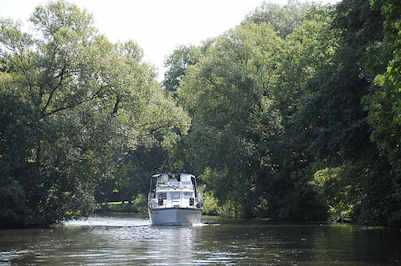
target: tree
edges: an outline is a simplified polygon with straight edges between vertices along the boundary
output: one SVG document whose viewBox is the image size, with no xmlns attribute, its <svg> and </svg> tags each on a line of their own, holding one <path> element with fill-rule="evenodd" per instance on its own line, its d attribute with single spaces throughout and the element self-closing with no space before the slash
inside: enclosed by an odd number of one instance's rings
<svg viewBox="0 0 401 266">
<path fill-rule="evenodd" d="M 323 176 L 325 180 L 322 186 L 326 192 L 322 194 L 331 206 L 334 213 L 346 213 L 356 221 L 360 223 L 377 224 L 394 224 L 399 223 L 399 215 L 396 211 L 399 207 L 399 200 L 393 196 L 398 190 L 393 182 L 395 176 L 388 162 L 383 155 L 369 139 L 372 129 L 368 121 L 368 114 L 363 102 L 372 97 L 372 93 L 378 89 L 373 81 L 376 75 L 382 71 L 390 58 L 389 45 L 383 42 L 383 31 L 382 24 L 383 18 L 377 8 L 373 8 L 367 1 L 351 0 L 344 0 L 336 6 L 334 14 L 333 29 L 338 31 L 338 47 L 333 58 L 333 64 L 323 66 L 309 83 L 309 87 L 317 89 L 307 102 L 301 113 L 302 120 L 301 125 L 306 125 L 310 129 L 310 138 L 308 142 L 308 149 L 314 153 L 323 164 L 315 176 Z"/>
<path fill-rule="evenodd" d="M 311 81 L 316 78 L 321 70 L 333 64 L 333 59 L 338 47 L 337 33 L 331 29 L 332 16 L 330 7 L 315 7 L 305 12 L 303 23 L 286 36 L 282 51 L 275 56 L 276 65 L 275 78 L 271 83 L 271 87 L 274 97 L 274 104 L 280 114 L 283 128 L 280 136 L 276 138 L 272 158 L 276 166 L 276 172 L 274 176 L 266 180 L 264 186 L 270 206 L 270 215 L 281 218 L 303 220 L 324 219 L 326 208 L 318 196 L 309 184 L 312 179 L 317 166 L 321 162 L 316 158 L 316 154 L 309 149 L 315 139 L 311 138 L 314 127 L 309 124 L 315 122 L 309 118 L 303 120 L 310 102 L 319 92 L 319 87 L 311 86 Z M 312 115 L 318 115 L 323 105 L 314 103 L 315 111 Z"/>
<path fill-rule="evenodd" d="M 384 48 L 388 51 L 387 53 L 391 55 L 389 59 L 385 61 L 386 64 L 385 71 L 378 72 L 375 78 L 375 84 L 380 87 L 370 96 L 366 98 L 366 105 L 369 112 L 369 123 L 373 126 L 372 138 L 378 145 L 380 149 L 386 152 L 396 171 L 401 171 L 401 154 L 399 150 L 401 134 L 401 122 L 400 118 L 401 104 L 401 43 L 400 38 L 401 27 L 398 22 L 401 14 L 401 5 L 396 1 L 373 1 L 373 7 L 380 11 L 384 18 L 383 27 L 384 34 L 383 38 Z"/>
<path fill-rule="evenodd" d="M 171 93 L 175 93 L 183 76 L 185 75 L 185 71 L 189 66 L 194 65 L 199 61 L 201 54 L 200 49 L 194 46 L 180 46 L 174 50 L 170 56 L 166 59 L 165 65 L 167 68 L 163 82 L 163 85 L 166 90 Z"/>
<path fill-rule="evenodd" d="M 2 189 L 1 195 L 8 201 L 3 207 L 12 219 L 5 220 L 0 226 L 44 226 L 77 216 L 88 215 L 93 207 L 95 190 L 98 184 L 113 178 L 128 151 L 134 150 L 143 142 L 153 145 L 166 145 L 187 132 L 189 119 L 181 108 L 177 107 L 171 98 L 166 97 L 156 81 L 153 68 L 141 62 L 143 52 L 134 41 L 114 44 L 109 42 L 105 36 L 99 35 L 93 25 L 92 16 L 72 5 L 62 1 L 58 1 L 36 8 L 30 20 L 36 32 L 32 33 L 22 32 L 19 25 L 9 20 L 1 20 L 0 27 L 0 73 L 2 120 L 11 119 L 1 133 L 1 164 L 7 171 L 10 184 L 18 194 L 23 212 L 14 213 L 10 211 L 17 199 Z M 24 137 L 28 138 L 15 155 L 11 149 L 17 145 L 16 141 Z M 17 112 L 13 111 L 13 104 L 26 107 Z M 174 114 L 168 116 L 164 111 Z"/>
<path fill-rule="evenodd" d="M 276 4 L 265 2 L 257 8 L 246 17 L 245 22 L 248 21 L 258 24 L 262 23 L 266 23 L 270 25 L 277 35 L 284 39 L 287 36 L 293 32 L 295 28 L 301 26 L 305 18 L 305 14 L 307 10 L 311 8 L 313 5 L 306 2 L 302 3 L 296 0 L 289 0 L 287 4 L 283 6 Z"/>
<path fill-rule="evenodd" d="M 266 146 L 259 145 L 273 136 L 280 131 L 280 118 L 272 108 L 271 99 L 271 93 L 268 89 L 268 84 L 273 75 L 273 55 L 280 50 L 281 42 L 268 25 L 264 24 L 257 25 L 249 23 L 238 27 L 217 38 L 209 47 L 198 63 L 188 68 L 177 91 L 178 100 L 191 115 L 193 120 L 192 127 L 188 137 L 192 149 L 187 153 L 191 154 L 192 169 L 196 169 L 198 174 L 203 173 L 202 178 L 209 190 L 213 190 L 216 197 L 226 206 L 227 214 L 235 216 L 247 216 L 252 215 L 253 201 L 258 172 L 263 166 L 263 158 L 268 158 L 269 152 Z M 266 164 L 270 163 L 265 159 Z"/>
<path fill-rule="evenodd" d="M 381 61 L 385 66 L 381 70 L 375 72 L 375 85 L 378 86 L 371 94 L 365 97 L 364 101 L 366 109 L 368 112 L 368 121 L 372 128 L 371 134 L 371 138 L 377 145 L 380 151 L 385 154 L 391 166 L 387 168 L 388 189 L 386 191 L 386 202 L 389 202 L 385 206 L 386 213 L 385 214 L 387 223 L 397 225 L 401 225 L 401 212 L 399 211 L 401 207 L 401 154 L 400 150 L 401 130 L 401 70 L 401 27 L 399 21 L 401 14 L 401 5 L 398 1 L 384 0 L 371 1 L 372 9 L 379 10 L 383 18 L 383 40 L 379 42 L 382 52 L 388 55 L 385 60 L 381 59 Z M 377 57 L 371 52 L 367 55 L 374 61 Z"/>
</svg>

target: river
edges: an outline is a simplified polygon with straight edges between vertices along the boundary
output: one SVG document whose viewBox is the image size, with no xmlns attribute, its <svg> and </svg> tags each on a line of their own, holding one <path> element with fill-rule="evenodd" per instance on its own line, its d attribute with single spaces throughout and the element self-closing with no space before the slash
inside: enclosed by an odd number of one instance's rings
<svg viewBox="0 0 401 266">
<path fill-rule="evenodd" d="M 203 224 L 191 227 L 167 227 L 151 226 L 148 219 L 135 217 L 131 215 L 120 215 L 115 217 L 101 216 L 93 217 L 83 220 L 71 221 L 50 229 L 0 230 L 0 265 L 168 265 L 235 265 L 239 264 L 254 265 L 395 265 L 401 265 L 401 233 L 399 229 L 374 228 L 346 225 L 302 224 L 275 224 L 253 220 L 249 221 L 223 220 L 207 217 L 203 219 Z"/>
</svg>

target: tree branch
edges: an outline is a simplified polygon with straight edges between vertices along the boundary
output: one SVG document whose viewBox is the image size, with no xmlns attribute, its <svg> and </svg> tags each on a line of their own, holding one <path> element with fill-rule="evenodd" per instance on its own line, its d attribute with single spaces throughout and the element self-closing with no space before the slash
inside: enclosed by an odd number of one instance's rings
<svg viewBox="0 0 401 266">
<path fill-rule="evenodd" d="M 118 106 L 120 102 L 122 97 L 119 95 L 117 95 L 116 103 L 115 103 L 112 113 L 113 116 L 117 114 L 118 110 Z"/>
</svg>

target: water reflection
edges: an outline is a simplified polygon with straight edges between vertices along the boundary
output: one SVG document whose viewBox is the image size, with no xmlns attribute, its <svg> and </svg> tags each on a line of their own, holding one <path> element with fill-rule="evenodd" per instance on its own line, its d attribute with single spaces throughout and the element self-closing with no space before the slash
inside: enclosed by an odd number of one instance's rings
<svg viewBox="0 0 401 266">
<path fill-rule="evenodd" d="M 73 221 L 52 229 L 6 230 L 0 231 L 0 265 L 139 265 L 143 264 L 166 265 L 264 264 L 277 265 L 396 265 L 400 263 L 401 251 L 401 235 L 400 231 L 382 230 L 368 230 L 364 227 L 315 225 L 277 225 L 258 223 L 225 223 L 188 227 L 165 227 L 151 226 L 148 219 L 120 216 L 122 217 L 95 217 L 85 220 Z"/>
</svg>

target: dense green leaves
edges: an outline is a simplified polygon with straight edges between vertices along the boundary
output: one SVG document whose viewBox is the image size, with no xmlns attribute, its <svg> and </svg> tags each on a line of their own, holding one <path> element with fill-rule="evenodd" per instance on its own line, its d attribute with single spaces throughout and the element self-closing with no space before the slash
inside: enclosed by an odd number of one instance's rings
<svg viewBox="0 0 401 266">
<path fill-rule="evenodd" d="M 204 180 L 208 186 L 214 190 L 217 197 L 224 202 L 232 202 L 234 207 L 239 203 L 239 209 L 234 211 L 235 215 L 243 215 L 246 208 L 250 207 L 252 203 L 247 203 L 247 198 L 243 196 L 251 193 L 256 179 L 255 170 L 260 167 L 260 160 L 267 151 L 258 148 L 264 137 L 277 134 L 280 129 L 280 117 L 272 108 L 269 96 L 268 84 L 273 77 L 273 55 L 280 50 L 280 41 L 273 31 L 266 25 L 245 24 L 228 32 L 214 41 L 197 64 L 188 68 L 185 76 L 181 82 L 177 92 L 179 101 L 191 114 L 193 118 L 192 130 L 189 137 L 195 157 L 193 162 L 195 169 L 210 169 L 210 174 L 204 173 Z M 221 181 L 205 178 L 210 175 L 217 176 Z"/>
<path fill-rule="evenodd" d="M 156 81 L 153 69 L 142 62 L 143 52 L 134 41 L 113 44 L 94 29 L 92 17 L 75 6 L 62 1 L 57 1 L 35 9 L 31 21 L 35 32 L 29 33 L 23 32 L 19 25 L 9 20 L 0 20 L 0 62 L 1 118 L 2 124 L 0 158 L 3 177 L 1 196 L 3 200 L 1 226 L 19 226 L 48 225 L 69 218 L 89 214 L 94 206 L 94 192 L 102 189 L 101 184 L 110 184 L 104 191 L 115 189 L 115 184 L 109 180 L 130 178 L 122 173 L 126 156 L 142 145 L 164 147 L 171 145 L 188 130 L 189 118 L 171 99 L 165 96 L 162 89 Z"/>
<path fill-rule="evenodd" d="M 302 25 L 307 10 L 313 6 L 307 3 L 302 3 L 296 0 L 289 0 L 287 4 L 283 6 L 276 4 L 265 2 L 253 12 L 247 16 L 246 20 L 257 24 L 264 23 L 269 24 L 276 34 L 283 38 L 292 33 L 294 29 L 301 25 Z"/>
<path fill-rule="evenodd" d="M 168 68 L 165 74 L 163 85 L 168 92 L 173 93 L 176 91 L 182 78 L 185 74 L 186 69 L 190 66 L 195 64 L 199 62 L 200 56 L 201 51 L 197 47 L 193 46 L 182 46 L 175 49 L 171 55 L 167 59 L 165 64 Z"/>
<path fill-rule="evenodd" d="M 208 190 L 218 199 L 220 214 L 235 216 L 257 215 L 289 219 L 324 219 L 327 214 L 337 219 L 372 224 L 399 224 L 401 216 L 397 210 L 400 206 L 399 151 L 398 147 L 400 141 L 399 112 L 399 15 L 400 5 L 394 1 L 373 1 L 345 0 L 332 7 L 303 4 L 292 2 L 285 6 L 264 4 L 247 17 L 242 24 L 198 48 L 201 53 L 199 60 L 186 66 L 180 74 L 177 92 L 178 100 L 192 117 L 192 128 L 176 150 L 185 151 L 186 156 L 178 156 L 185 167 L 200 175 Z M 167 61 L 173 65 L 179 50 Z"/>
<path fill-rule="evenodd" d="M 388 154 L 390 160 L 394 165 L 397 170 L 401 170 L 401 154 L 399 149 L 401 137 L 401 58 L 401 26 L 400 22 L 401 10 L 400 4 L 396 1 L 372 1 L 374 7 L 380 10 L 384 18 L 384 42 L 389 54 L 391 54 L 390 60 L 386 61 L 387 65 L 375 78 L 375 84 L 381 88 L 367 98 L 366 102 L 369 112 L 369 121 L 373 128 L 372 138 L 379 146 L 383 150 Z"/>
</svg>

